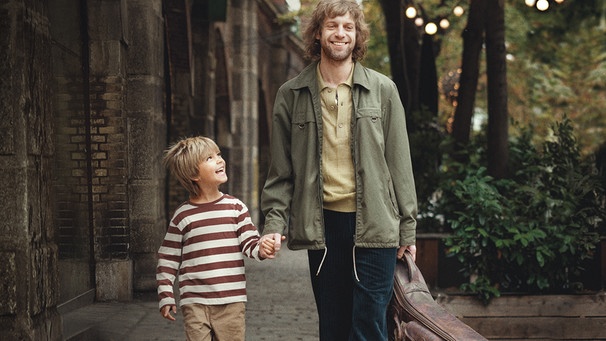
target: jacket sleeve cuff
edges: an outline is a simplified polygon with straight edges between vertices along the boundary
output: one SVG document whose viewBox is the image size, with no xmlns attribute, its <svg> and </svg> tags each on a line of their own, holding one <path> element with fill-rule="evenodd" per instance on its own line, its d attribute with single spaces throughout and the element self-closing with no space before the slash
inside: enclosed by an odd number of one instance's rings
<svg viewBox="0 0 606 341">
<path fill-rule="evenodd" d="M 272 221 L 269 220 L 264 223 L 264 225 L 261 230 L 263 235 L 268 234 L 278 233 L 282 235 L 284 234 L 284 224 L 274 220 Z"/>
</svg>

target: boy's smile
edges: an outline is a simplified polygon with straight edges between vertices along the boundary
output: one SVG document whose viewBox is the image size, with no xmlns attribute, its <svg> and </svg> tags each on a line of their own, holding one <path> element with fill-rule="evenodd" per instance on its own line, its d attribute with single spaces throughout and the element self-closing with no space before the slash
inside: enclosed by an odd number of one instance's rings
<svg viewBox="0 0 606 341">
<path fill-rule="evenodd" d="M 197 182 L 199 187 L 203 189 L 208 188 L 216 188 L 223 183 L 227 182 L 228 178 L 226 172 L 226 162 L 222 157 L 220 151 L 217 151 L 212 153 L 199 163 L 197 177 L 192 180 Z"/>
</svg>

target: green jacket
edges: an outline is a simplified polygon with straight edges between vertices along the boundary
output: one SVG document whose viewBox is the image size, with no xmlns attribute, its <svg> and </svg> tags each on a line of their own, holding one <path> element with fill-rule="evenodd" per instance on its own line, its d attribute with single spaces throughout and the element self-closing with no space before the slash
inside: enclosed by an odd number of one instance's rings
<svg viewBox="0 0 606 341">
<path fill-rule="evenodd" d="M 351 145 L 356 177 L 356 247 L 375 248 L 384 248 L 415 244 L 417 204 L 404 111 L 396 86 L 390 79 L 381 74 L 356 63 L 354 68 L 352 94 L 353 105 Z M 273 120 L 271 138 L 271 163 L 261 199 L 261 208 L 265 217 L 263 234 L 278 233 L 287 235 L 289 249 L 320 249 L 325 248 L 323 216 L 323 200 L 321 162 L 322 140 L 322 116 L 315 62 L 308 66 L 296 77 L 283 84 L 278 91 L 273 110 Z"/>
</svg>

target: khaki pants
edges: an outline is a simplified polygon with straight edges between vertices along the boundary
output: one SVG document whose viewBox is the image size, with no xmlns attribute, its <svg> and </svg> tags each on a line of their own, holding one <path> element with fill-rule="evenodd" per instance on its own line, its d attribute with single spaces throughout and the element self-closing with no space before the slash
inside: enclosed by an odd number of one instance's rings
<svg viewBox="0 0 606 341">
<path fill-rule="evenodd" d="M 183 317 L 186 336 L 188 341 L 245 341 L 245 302 L 238 302 L 224 305 L 212 305 L 190 304 L 181 307 Z"/>
</svg>

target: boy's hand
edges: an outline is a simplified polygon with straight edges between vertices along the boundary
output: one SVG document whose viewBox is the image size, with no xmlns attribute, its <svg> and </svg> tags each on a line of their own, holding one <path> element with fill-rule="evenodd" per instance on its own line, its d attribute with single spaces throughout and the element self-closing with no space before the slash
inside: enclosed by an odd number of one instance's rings
<svg viewBox="0 0 606 341">
<path fill-rule="evenodd" d="M 277 233 L 274 234 L 270 234 L 262 236 L 260 240 L 260 247 L 259 251 L 262 258 L 267 258 L 271 259 L 275 258 L 276 254 L 281 248 L 281 242 L 287 238 Z"/>
<path fill-rule="evenodd" d="M 272 239 L 266 238 L 262 238 L 260 241 L 260 247 L 259 251 L 261 258 L 273 258 L 275 257 L 275 253 L 274 240 Z"/>
<path fill-rule="evenodd" d="M 163 317 L 169 320 L 174 321 L 176 320 L 174 316 L 172 315 L 171 314 L 171 310 L 173 314 L 176 314 L 177 312 L 176 305 L 166 305 L 161 308 L 160 312 Z"/>
</svg>

